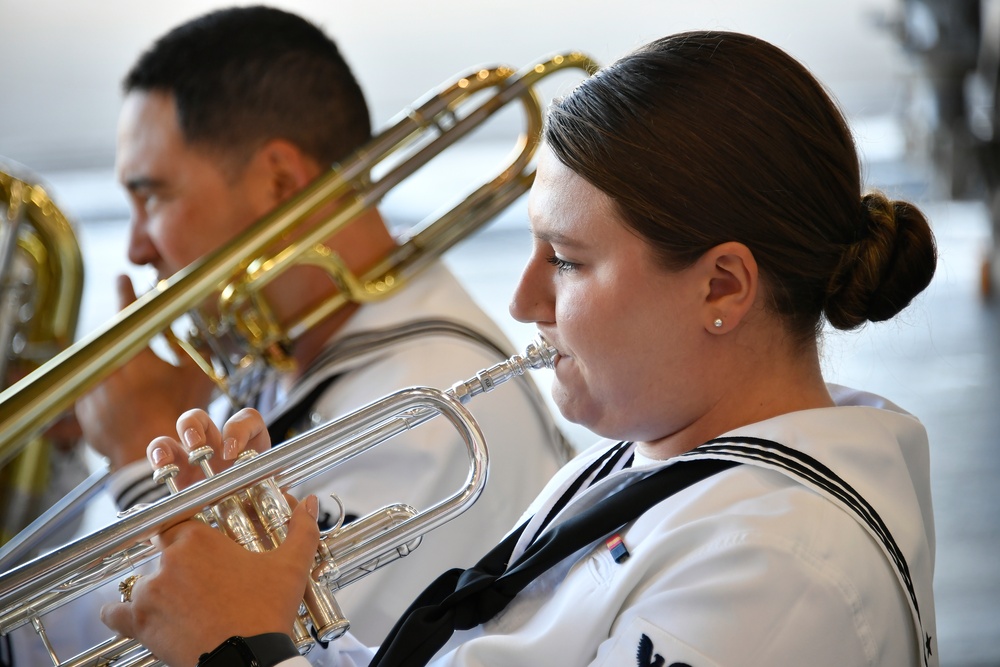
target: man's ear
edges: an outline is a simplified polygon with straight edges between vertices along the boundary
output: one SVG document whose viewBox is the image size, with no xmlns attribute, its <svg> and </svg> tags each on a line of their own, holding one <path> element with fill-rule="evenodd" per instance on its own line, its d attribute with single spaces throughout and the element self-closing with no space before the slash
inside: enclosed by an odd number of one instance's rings
<svg viewBox="0 0 1000 667">
<path fill-rule="evenodd" d="M 267 193 L 273 199 L 273 205 L 277 205 L 297 193 L 318 176 L 320 169 L 318 164 L 293 143 L 283 139 L 271 139 L 256 152 L 252 161 L 259 174 L 263 177 Z"/>
<path fill-rule="evenodd" d="M 705 326 L 710 333 L 726 333 L 736 327 L 744 318 L 755 302 L 759 286 L 759 272 L 755 257 L 746 245 L 736 242 L 727 242 L 709 249 L 698 261 L 705 272 L 707 283 L 704 302 Z"/>
</svg>

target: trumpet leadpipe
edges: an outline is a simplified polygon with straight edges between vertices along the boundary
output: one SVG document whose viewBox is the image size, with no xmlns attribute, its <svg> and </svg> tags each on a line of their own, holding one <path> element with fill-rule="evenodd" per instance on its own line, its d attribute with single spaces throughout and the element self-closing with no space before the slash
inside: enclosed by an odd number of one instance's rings
<svg viewBox="0 0 1000 667">
<path fill-rule="evenodd" d="M 479 372 L 474 378 L 455 384 L 448 392 L 464 404 L 476 396 L 491 391 L 501 384 L 513 378 L 526 374 L 528 370 L 534 370 L 546 368 L 550 369 L 554 368 L 557 350 L 540 336 L 536 340 L 527 346 L 524 355 L 515 355 L 509 359 L 494 366 Z"/>
</svg>

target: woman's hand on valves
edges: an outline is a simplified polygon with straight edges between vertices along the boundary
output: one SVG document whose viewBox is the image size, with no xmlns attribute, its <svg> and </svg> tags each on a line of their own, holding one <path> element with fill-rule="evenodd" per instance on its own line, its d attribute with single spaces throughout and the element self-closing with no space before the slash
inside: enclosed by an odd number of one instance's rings
<svg viewBox="0 0 1000 667">
<path fill-rule="evenodd" d="M 259 412 L 251 408 L 244 408 L 231 417 L 224 425 L 221 432 L 205 411 L 198 409 L 189 410 L 181 415 L 176 422 L 177 438 L 162 436 L 151 441 L 147 448 L 147 458 L 155 471 L 174 463 L 179 469 L 174 481 L 178 489 L 183 489 L 198 481 L 205 479 L 206 475 L 197 462 L 189 464 L 189 456 L 193 453 L 207 453 L 206 447 L 211 450 L 207 463 L 213 473 L 217 474 L 229 468 L 234 463 L 241 452 L 251 449 L 261 453 L 270 448 L 270 439 L 263 419 Z"/>
<path fill-rule="evenodd" d="M 159 659 L 171 667 L 195 667 L 200 656 L 233 635 L 248 636 L 271 632 L 290 633 L 313 566 L 319 538 L 316 496 L 310 496 L 293 510 L 286 540 L 275 549 L 261 553 L 250 552 L 209 526 L 194 520 L 184 521 L 152 539 L 161 552 L 157 572 L 134 579 L 122 601 L 105 604 L 101 611 L 101 620 L 119 635 L 137 639 Z"/>
</svg>

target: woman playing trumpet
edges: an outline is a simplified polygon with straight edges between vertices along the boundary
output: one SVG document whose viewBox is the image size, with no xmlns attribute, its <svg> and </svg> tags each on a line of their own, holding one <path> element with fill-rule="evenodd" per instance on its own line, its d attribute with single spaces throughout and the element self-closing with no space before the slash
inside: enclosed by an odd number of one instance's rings
<svg viewBox="0 0 1000 667">
<path fill-rule="evenodd" d="M 512 316 L 535 325 L 559 351 L 553 393 L 562 414 L 607 438 L 556 474 L 506 542 L 466 573 L 445 574 L 418 600 L 375 655 L 373 664 L 497 665 L 588 664 L 786 665 L 937 664 L 931 579 L 934 542 L 924 429 L 916 419 L 879 396 L 825 384 L 816 343 L 824 321 L 842 330 L 893 317 L 927 286 L 935 270 L 936 250 L 928 223 L 915 207 L 874 193 L 862 194 L 858 156 L 845 120 L 817 81 L 788 55 L 760 39 L 724 32 L 689 32 L 654 41 L 609 66 L 552 107 L 529 205 L 534 248 L 511 304 Z M 249 554 L 202 526 L 186 523 L 163 534 L 161 570 L 135 583 L 130 601 L 105 607 L 104 620 L 118 632 L 136 637 L 170 665 L 214 664 L 213 648 L 236 634 L 275 647 L 293 619 L 316 548 L 309 498 L 294 513 L 288 542 L 272 553 Z M 197 412 L 182 416 L 177 429 L 206 428 L 207 441 L 231 453 L 265 437 L 258 416 L 247 411 L 218 433 Z M 374 654 L 348 636 L 308 656 L 316 665 L 370 664 Z M 179 441 L 161 437 L 148 448 L 154 467 L 180 458 Z"/>
</svg>

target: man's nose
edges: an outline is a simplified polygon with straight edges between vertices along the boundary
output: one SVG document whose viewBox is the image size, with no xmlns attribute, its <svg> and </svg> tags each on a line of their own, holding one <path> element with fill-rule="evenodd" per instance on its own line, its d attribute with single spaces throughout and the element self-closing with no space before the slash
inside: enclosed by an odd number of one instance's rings
<svg viewBox="0 0 1000 667">
<path fill-rule="evenodd" d="M 152 264 L 158 255 L 154 244 L 148 233 L 145 221 L 140 215 L 134 211 L 130 223 L 127 256 L 131 263 L 140 266 Z"/>
</svg>

